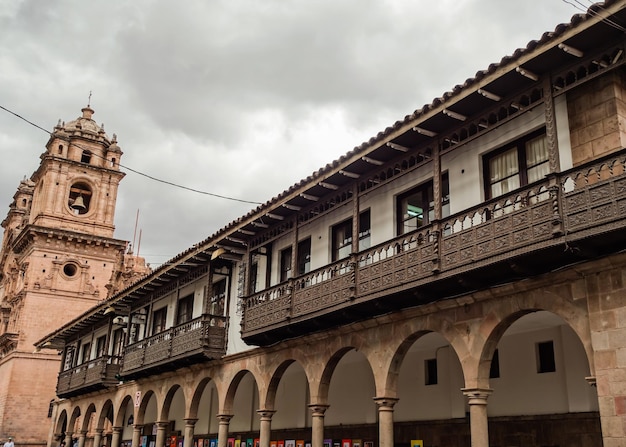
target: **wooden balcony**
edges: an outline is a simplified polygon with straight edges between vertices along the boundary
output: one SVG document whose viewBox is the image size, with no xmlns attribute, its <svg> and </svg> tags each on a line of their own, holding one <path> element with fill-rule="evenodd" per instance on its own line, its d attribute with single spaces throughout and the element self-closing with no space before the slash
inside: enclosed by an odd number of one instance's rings
<svg viewBox="0 0 626 447">
<path fill-rule="evenodd" d="M 121 358 L 114 356 L 103 356 L 82 364 L 66 371 L 62 371 L 59 375 L 57 385 L 57 395 L 62 398 L 70 397 L 75 395 L 93 391 L 117 384 L 119 380 L 117 376 L 119 372 L 120 368 L 119 362 Z"/>
<path fill-rule="evenodd" d="M 242 337 L 247 343 L 262 346 L 288 338 L 400 309 L 447 298 L 547 272 L 574 263 L 626 249 L 626 150 L 565 172 L 552 175 L 540 181 L 404 235 L 245 298 L 242 325 Z"/>
<path fill-rule="evenodd" d="M 173 369 L 194 363 L 219 358 L 225 354 L 226 321 L 225 317 L 206 314 L 198 318 L 172 328 L 128 346 L 124 349 L 123 363 L 120 374 L 123 379 L 130 379 Z"/>
</svg>

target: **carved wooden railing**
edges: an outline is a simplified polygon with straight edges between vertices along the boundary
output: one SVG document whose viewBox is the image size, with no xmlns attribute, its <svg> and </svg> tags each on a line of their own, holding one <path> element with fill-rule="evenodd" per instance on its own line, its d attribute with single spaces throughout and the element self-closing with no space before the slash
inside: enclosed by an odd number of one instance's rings
<svg viewBox="0 0 626 447">
<path fill-rule="evenodd" d="M 434 280 L 486 266 L 527 253 L 626 227 L 626 149 L 562 173 L 549 175 L 544 179 L 446 218 L 363 251 L 344 261 L 337 262 L 245 298 L 242 326 L 242 337 L 280 327 L 293 322 L 337 310 L 351 301 L 361 302 L 391 293 L 406 290 Z"/>
<path fill-rule="evenodd" d="M 203 354 L 211 358 L 218 357 L 225 354 L 226 317 L 206 314 L 177 326 L 168 329 L 160 333 L 125 347 L 121 375 L 126 374 L 181 359 L 192 355 Z"/>
<path fill-rule="evenodd" d="M 57 394 L 61 397 L 86 388 L 95 387 L 99 386 L 104 387 L 117 383 L 118 379 L 116 377 L 120 369 L 120 362 L 121 358 L 117 356 L 110 356 L 106 355 L 77 366 L 66 371 L 62 371 L 59 375 L 57 383 Z"/>
</svg>

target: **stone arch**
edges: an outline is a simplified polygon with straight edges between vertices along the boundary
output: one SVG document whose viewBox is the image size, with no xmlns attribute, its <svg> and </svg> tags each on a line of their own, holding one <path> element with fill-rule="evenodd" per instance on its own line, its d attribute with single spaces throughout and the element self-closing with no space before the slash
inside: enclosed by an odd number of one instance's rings
<svg viewBox="0 0 626 447">
<path fill-rule="evenodd" d="M 212 381 L 211 377 L 206 377 L 201 379 L 196 386 L 192 396 L 188 410 L 187 418 L 196 419 L 198 416 L 198 411 L 201 399 L 203 394 L 207 387 Z M 218 393 L 220 391 L 216 390 Z"/>
<path fill-rule="evenodd" d="M 329 359 L 325 365 L 317 386 L 317 389 L 311 391 L 311 401 L 317 404 L 328 404 L 328 394 L 333 373 L 335 370 L 339 362 L 347 352 L 356 349 L 352 346 L 348 346 L 338 349 Z"/>
<path fill-rule="evenodd" d="M 123 427 L 125 424 L 124 417 L 125 419 L 125 409 L 127 408 L 128 404 L 132 399 L 130 395 L 123 396 L 123 398 L 118 407 L 116 416 L 114 414 L 115 419 L 114 420 L 114 426 L 119 427 Z"/>
<path fill-rule="evenodd" d="M 107 399 L 102 406 L 95 428 L 99 429 L 103 429 L 107 418 L 113 426 L 114 420 L 114 407 L 112 401 L 109 399 Z M 97 447 L 99 446 L 94 446 Z"/>
<path fill-rule="evenodd" d="M 174 397 L 176 393 L 180 390 L 183 394 L 183 399 L 186 401 L 187 400 L 185 395 L 184 390 L 178 383 L 174 383 L 169 389 L 166 394 L 162 407 L 161 405 L 160 413 L 157 408 L 159 421 L 167 421 L 169 418 L 169 413 L 171 404 Z"/>
<path fill-rule="evenodd" d="M 144 424 L 145 413 L 149 403 L 152 397 L 154 397 L 156 401 L 157 413 L 158 416 L 159 406 L 160 408 L 158 396 L 155 392 L 151 390 L 147 390 L 142 397 L 141 402 L 136 412 L 135 420 L 135 424 Z"/>
<path fill-rule="evenodd" d="M 93 402 L 88 405 L 88 406 L 84 414 L 84 417 L 82 421 L 81 427 L 81 431 L 87 432 L 89 429 L 90 420 L 92 416 L 96 413 L 96 408 L 94 403 Z"/>
<path fill-rule="evenodd" d="M 63 437 L 68 430 L 69 425 L 68 424 L 68 415 L 66 410 L 62 409 L 59 414 L 56 421 L 55 425 L 54 434 L 56 436 Z"/>
<path fill-rule="evenodd" d="M 221 411 L 224 414 L 232 414 L 234 401 L 237 389 L 246 374 L 251 374 L 255 382 L 258 383 L 257 378 L 249 369 L 244 369 L 237 372 L 233 377 L 229 384 L 226 392 L 224 398 Z"/>
<path fill-rule="evenodd" d="M 512 324 L 524 316 L 539 311 L 546 311 L 556 315 L 568 324 L 581 342 L 587 358 L 591 375 L 595 373 L 588 316 L 585 302 L 579 305 L 573 303 L 570 299 L 565 299 L 562 295 L 564 290 L 567 296 L 570 290 L 561 289 L 557 291 L 548 289 L 549 290 L 537 290 L 512 296 L 505 302 L 499 301 L 483 319 L 476 334 L 487 334 L 484 338 L 480 335 L 473 338 L 469 351 L 475 355 L 468 355 L 463 363 L 464 374 L 466 379 L 466 387 L 474 388 L 488 387 L 490 366 L 494 351 L 503 335 Z"/>
<path fill-rule="evenodd" d="M 275 404 L 276 394 L 281 380 L 285 372 L 292 364 L 296 363 L 302 366 L 301 363 L 294 359 L 287 359 L 280 364 L 273 373 L 267 388 L 267 392 L 265 397 L 264 408 L 270 410 L 274 410 Z M 307 386 L 308 384 L 308 378 L 307 371 L 303 368 L 305 376 L 307 377 Z"/>
<path fill-rule="evenodd" d="M 397 383 L 401 366 L 404 359 L 411 346 L 420 338 L 431 331 L 421 330 L 411 334 L 402 340 L 393 353 L 386 375 L 384 389 L 376 391 L 379 396 L 393 397 L 397 397 Z"/>
<path fill-rule="evenodd" d="M 72 412 L 69 422 L 68 427 L 68 432 L 70 432 L 74 433 L 75 426 L 78 419 L 81 415 L 82 413 L 80 408 L 81 407 L 77 405 Z"/>
</svg>

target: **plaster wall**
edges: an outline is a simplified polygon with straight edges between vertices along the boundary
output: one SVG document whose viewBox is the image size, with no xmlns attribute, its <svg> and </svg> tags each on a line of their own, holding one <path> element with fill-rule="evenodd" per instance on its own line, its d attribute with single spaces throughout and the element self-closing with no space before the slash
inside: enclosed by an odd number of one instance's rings
<svg viewBox="0 0 626 447">
<path fill-rule="evenodd" d="M 204 391 L 200 400 L 199 408 L 201 409 L 198 415 L 198 420 L 195 425 L 194 429 L 196 433 L 202 434 L 217 433 L 218 429 L 217 418 L 214 416 L 219 413 L 218 406 L 218 398 L 215 385 L 210 383 Z"/>
<path fill-rule="evenodd" d="M 276 406 L 277 410 L 272 419 L 272 427 L 277 429 L 299 427 L 305 427 L 309 418 L 309 412 L 308 408 L 309 398 L 308 386 L 304 370 L 297 363 L 293 363 L 285 372 L 278 387 L 276 395 Z"/>
</svg>

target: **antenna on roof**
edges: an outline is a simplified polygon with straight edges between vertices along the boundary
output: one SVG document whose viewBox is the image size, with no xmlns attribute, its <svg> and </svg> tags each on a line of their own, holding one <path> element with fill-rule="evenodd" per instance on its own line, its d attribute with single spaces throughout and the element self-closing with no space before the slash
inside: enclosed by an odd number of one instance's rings
<svg viewBox="0 0 626 447">
<path fill-rule="evenodd" d="M 90 90 L 88 98 L 88 102 L 87 107 L 90 107 L 91 95 L 92 97 L 92 91 Z"/>
</svg>

